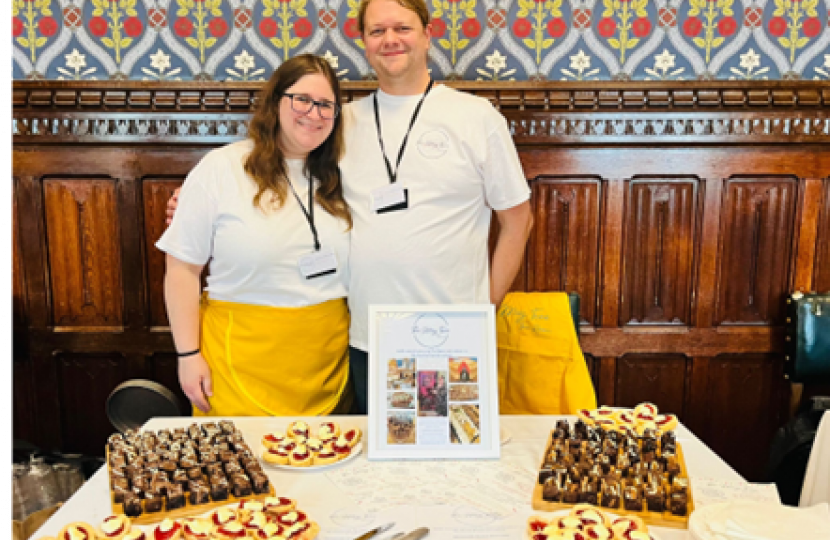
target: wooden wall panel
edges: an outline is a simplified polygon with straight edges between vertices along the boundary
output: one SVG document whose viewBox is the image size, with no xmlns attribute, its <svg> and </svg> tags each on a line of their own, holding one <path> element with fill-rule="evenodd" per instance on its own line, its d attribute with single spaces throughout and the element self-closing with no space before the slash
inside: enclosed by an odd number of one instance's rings
<svg viewBox="0 0 830 540">
<path fill-rule="evenodd" d="M 51 284 L 52 313 L 55 326 L 70 327 L 117 327 L 123 324 L 122 304 L 121 263 L 114 181 L 109 180 L 87 179 L 51 179 L 43 181 L 44 191 Z"/>
<path fill-rule="evenodd" d="M 106 400 L 114 388 L 130 378 L 127 363 L 122 355 L 116 353 L 106 354 L 73 353 L 56 355 L 54 359 L 57 364 L 61 410 L 62 447 L 65 451 L 82 453 L 90 455 L 100 455 L 108 437 L 114 430 L 106 415 Z M 74 411 L 85 411 L 79 415 Z"/>
<path fill-rule="evenodd" d="M 623 295 L 620 302 L 620 325 L 650 324 L 691 325 L 691 313 L 697 206 L 698 183 L 696 179 L 633 179 L 628 185 L 623 264 Z"/>
<path fill-rule="evenodd" d="M 142 183 L 144 219 L 144 234 L 148 282 L 148 296 L 150 319 L 150 325 L 156 327 L 165 327 L 169 326 L 164 300 L 163 289 L 163 280 L 165 272 L 165 254 L 156 248 L 155 244 L 166 228 L 166 204 L 176 188 L 180 187 L 184 179 L 167 179 L 145 178 Z"/>
<path fill-rule="evenodd" d="M 596 325 L 597 284 L 597 267 L 599 252 L 601 182 L 599 178 L 573 178 L 539 177 L 532 181 L 532 202 L 535 224 L 528 243 L 527 270 L 527 288 L 532 291 L 560 291 L 577 292 L 581 299 L 581 320 L 590 325 Z"/>
<path fill-rule="evenodd" d="M 25 310 L 26 305 L 25 294 L 25 286 L 20 247 L 18 217 L 18 207 L 16 199 L 12 198 L 12 216 L 13 220 L 12 243 L 12 292 L 13 324 L 15 328 L 27 326 Z M 19 346 L 16 342 L 15 347 Z"/>
<path fill-rule="evenodd" d="M 783 331 L 779 298 L 792 286 L 830 289 L 830 89 L 813 81 L 725 81 L 570 83 L 548 81 L 528 83 L 447 83 L 489 100 L 505 115 L 531 188 L 536 225 L 512 290 L 574 290 L 582 296 L 581 342 L 600 404 L 630 405 L 649 399 L 680 419 L 750 480 L 762 480 L 768 439 L 785 417 L 787 385 L 782 376 Z M 14 356 L 15 437 L 21 433 L 46 450 L 102 452 L 104 438 L 111 430 L 102 409 L 108 392 L 125 378 L 151 378 L 179 393 L 174 355 L 163 303 L 163 256 L 153 245 L 164 229 L 164 208 L 170 192 L 208 150 L 243 137 L 259 83 L 163 83 L 151 87 L 132 81 L 15 81 L 13 95 L 13 167 L 16 239 L 13 283 L 15 336 L 22 335 L 28 353 Z M 373 82 L 344 83 L 347 99 L 369 94 Z"/>
<path fill-rule="evenodd" d="M 814 277 L 814 290 L 824 292 L 830 292 L 830 177 L 828 177 L 824 184 L 823 199 L 821 207 L 821 214 L 819 220 Z"/>
<path fill-rule="evenodd" d="M 700 405 L 707 409 L 703 431 L 700 435 L 715 452 L 733 466 L 739 473 L 748 478 L 761 478 L 768 458 L 771 439 L 775 429 L 781 422 L 781 386 L 783 361 L 776 355 L 720 355 L 708 363 L 707 397 Z"/>
<path fill-rule="evenodd" d="M 722 324 L 782 324 L 783 304 L 788 288 L 797 192 L 796 178 L 733 178 L 726 181 L 722 220 L 721 255 L 718 322 Z"/>
<path fill-rule="evenodd" d="M 682 355 L 628 354 L 619 359 L 616 368 L 615 395 L 614 406 L 633 407 L 643 402 L 655 403 L 661 411 L 674 413 L 683 418 L 684 404 L 686 391 L 685 384 L 690 361 Z"/>
</svg>

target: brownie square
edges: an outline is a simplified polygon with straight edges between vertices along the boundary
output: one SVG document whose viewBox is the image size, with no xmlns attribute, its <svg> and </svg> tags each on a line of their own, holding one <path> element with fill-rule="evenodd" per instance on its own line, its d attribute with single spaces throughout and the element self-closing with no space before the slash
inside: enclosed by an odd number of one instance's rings
<svg viewBox="0 0 830 540">
<path fill-rule="evenodd" d="M 177 484 L 173 484 L 168 488 L 166 496 L 167 501 L 166 510 L 169 511 L 184 507 L 185 505 L 185 495 L 182 486 Z"/>
<path fill-rule="evenodd" d="M 253 472 L 250 476 L 251 483 L 253 491 L 258 494 L 263 494 L 268 492 L 270 484 L 267 475 L 261 472 Z"/>
<path fill-rule="evenodd" d="M 137 496 L 133 494 L 126 494 L 123 501 L 123 510 L 125 515 L 129 517 L 137 517 L 141 515 L 143 511 L 142 507 L 142 503 L 141 499 Z"/>
</svg>

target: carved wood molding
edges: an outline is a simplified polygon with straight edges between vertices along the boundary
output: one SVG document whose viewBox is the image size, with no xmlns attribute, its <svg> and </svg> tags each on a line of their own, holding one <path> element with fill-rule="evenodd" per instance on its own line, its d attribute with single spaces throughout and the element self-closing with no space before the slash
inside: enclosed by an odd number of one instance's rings
<svg viewBox="0 0 830 540">
<path fill-rule="evenodd" d="M 818 82 L 806 81 L 744 82 L 716 81 L 712 82 L 610 82 L 590 84 L 546 82 L 497 83 L 453 82 L 448 85 L 488 99 L 507 116 L 517 144 L 652 144 L 656 142 L 683 144 L 826 143 L 830 138 L 830 88 Z M 46 81 L 14 81 L 12 133 L 16 144 L 96 143 L 183 144 L 222 144 L 247 136 L 247 118 L 255 106 L 260 83 L 178 83 Z M 370 82 L 345 82 L 343 88 L 347 101 L 369 94 L 376 86 Z"/>
</svg>

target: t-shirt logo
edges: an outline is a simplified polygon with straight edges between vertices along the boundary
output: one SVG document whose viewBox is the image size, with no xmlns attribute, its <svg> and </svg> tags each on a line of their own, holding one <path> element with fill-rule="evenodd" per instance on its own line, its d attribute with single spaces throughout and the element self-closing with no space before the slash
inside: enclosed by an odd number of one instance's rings
<svg viewBox="0 0 830 540">
<path fill-rule="evenodd" d="M 446 133 L 440 130 L 431 130 L 422 134 L 417 143 L 418 150 L 425 158 L 434 159 L 441 157 L 446 154 L 449 148 L 449 138 Z"/>
</svg>

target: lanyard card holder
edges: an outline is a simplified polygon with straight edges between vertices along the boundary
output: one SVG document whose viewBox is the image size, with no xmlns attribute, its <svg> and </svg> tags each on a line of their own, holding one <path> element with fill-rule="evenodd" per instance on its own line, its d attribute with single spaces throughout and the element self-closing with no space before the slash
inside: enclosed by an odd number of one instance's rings
<svg viewBox="0 0 830 540">
<path fill-rule="evenodd" d="M 373 190 L 371 197 L 371 209 L 378 214 L 386 213 L 408 209 L 408 189 L 402 187 L 395 183 L 386 186 Z"/>
<path fill-rule="evenodd" d="M 337 272 L 337 259 L 333 249 L 326 247 L 322 247 L 321 249 L 301 257 L 299 261 L 299 268 L 304 278 L 309 280 L 323 276 L 333 274 Z"/>
</svg>

